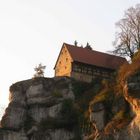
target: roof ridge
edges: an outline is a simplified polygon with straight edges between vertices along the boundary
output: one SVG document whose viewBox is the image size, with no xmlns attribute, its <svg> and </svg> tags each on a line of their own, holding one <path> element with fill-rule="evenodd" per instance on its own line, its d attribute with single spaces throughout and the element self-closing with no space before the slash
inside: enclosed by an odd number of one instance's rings
<svg viewBox="0 0 140 140">
<path fill-rule="evenodd" d="M 93 51 L 104 54 L 109 55 L 111 56 L 120 58 L 125 59 L 125 57 L 118 56 L 116 55 L 110 54 L 106 52 L 104 52 L 93 50 Z"/>
<path fill-rule="evenodd" d="M 85 50 L 89 51 L 97 53 L 95 52 L 100 53 L 101 53 L 105 55 L 107 55 L 118 58 L 125 59 L 127 58 L 124 57 L 115 55 L 107 53 L 107 52 L 98 51 L 93 49 L 94 50 L 90 50 L 83 47 L 79 46 L 72 45 L 64 42 L 63 45 L 64 43 L 67 47 L 67 45 L 72 47 L 76 47 L 82 49 L 87 49 Z"/>
</svg>

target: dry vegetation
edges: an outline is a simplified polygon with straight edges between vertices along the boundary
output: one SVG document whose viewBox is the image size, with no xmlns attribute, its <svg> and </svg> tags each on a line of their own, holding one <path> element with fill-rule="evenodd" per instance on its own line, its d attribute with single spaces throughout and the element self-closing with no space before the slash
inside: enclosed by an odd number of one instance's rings
<svg viewBox="0 0 140 140">
<path fill-rule="evenodd" d="M 125 128 L 126 125 L 128 125 L 131 119 L 128 115 L 127 117 L 125 110 L 121 109 L 120 111 L 116 113 L 112 119 L 106 126 L 104 130 L 105 134 L 109 134 L 114 133 L 117 131 L 119 131 L 124 128 Z"/>
<path fill-rule="evenodd" d="M 131 63 L 125 64 L 121 67 L 118 73 L 117 79 L 116 80 L 117 82 L 114 88 L 115 97 L 116 96 L 122 96 L 123 98 L 123 87 L 127 79 L 131 76 L 135 75 L 140 69 L 140 49 L 134 56 Z M 114 114 L 112 118 L 107 124 L 104 130 L 105 134 L 109 134 L 114 132 L 119 131 L 125 127 L 127 125 L 128 125 L 131 120 L 132 119 L 130 114 L 129 111 L 130 111 L 129 107 L 126 106 L 125 108 L 120 108 L 120 110 Z M 100 97 L 106 97 L 101 94 L 99 94 L 98 97 L 98 98 L 96 97 L 97 100 Z M 118 93 L 120 94 L 117 94 Z"/>
<path fill-rule="evenodd" d="M 133 58 L 131 63 L 130 64 L 128 63 L 129 64 L 124 64 L 120 69 L 118 73 L 117 82 L 118 82 L 117 86 L 118 92 L 120 92 L 121 94 L 123 86 L 128 77 L 133 75 L 139 71 L 140 69 L 140 49 L 135 55 Z"/>
<path fill-rule="evenodd" d="M 130 76 L 134 74 L 138 71 L 140 70 L 140 51 L 138 52 L 137 52 L 132 60 L 132 63 L 130 64 L 126 64 L 122 66 L 119 72 L 119 77 L 123 80 L 125 80 Z"/>
</svg>

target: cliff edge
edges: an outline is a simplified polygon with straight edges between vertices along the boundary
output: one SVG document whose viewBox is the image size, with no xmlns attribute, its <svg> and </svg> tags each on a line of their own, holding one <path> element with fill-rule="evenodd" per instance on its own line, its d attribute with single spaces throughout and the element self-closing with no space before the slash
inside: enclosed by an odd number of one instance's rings
<svg viewBox="0 0 140 140">
<path fill-rule="evenodd" d="M 70 119 L 67 115 L 71 115 L 72 118 L 74 114 L 71 114 L 70 110 L 67 110 L 68 106 L 72 105 L 73 100 L 74 102 L 74 95 L 72 89 L 71 80 L 68 78 L 62 77 L 64 78 L 55 78 L 51 79 L 45 78 L 37 78 L 25 81 L 22 81 L 12 85 L 10 88 L 10 102 L 5 114 L 4 115 L 1 121 L 0 140 L 56 140 L 62 139 L 68 140 L 74 138 L 74 134 L 73 130 L 76 124 L 76 120 L 74 118 Z M 67 108 L 65 108 L 65 105 L 67 105 Z"/>
<path fill-rule="evenodd" d="M 69 140 L 140 140 L 140 71 L 140 53 L 138 53 L 131 64 L 127 64 L 123 66 L 120 70 L 118 75 L 113 79 L 109 80 L 103 80 L 99 78 L 95 79 L 90 83 L 80 82 L 68 77 L 61 77 L 49 78 L 39 77 L 15 83 L 10 88 L 10 94 L 9 98 L 10 102 L 3 116 L 1 121 L 0 136 L 0 140 Z"/>
</svg>

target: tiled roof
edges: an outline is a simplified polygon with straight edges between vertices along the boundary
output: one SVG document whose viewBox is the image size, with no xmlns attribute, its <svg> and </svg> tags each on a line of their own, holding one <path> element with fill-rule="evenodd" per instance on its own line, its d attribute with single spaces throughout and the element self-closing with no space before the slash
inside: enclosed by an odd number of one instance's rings
<svg viewBox="0 0 140 140">
<path fill-rule="evenodd" d="M 66 46 L 73 60 L 74 61 L 83 63 L 91 65 L 95 65 L 95 66 L 107 68 L 111 69 L 115 69 L 115 70 L 119 68 L 123 63 L 127 62 L 126 59 L 118 56 L 112 55 L 105 53 L 92 50 L 80 47 L 79 47 L 65 43 L 62 45 Z"/>
</svg>

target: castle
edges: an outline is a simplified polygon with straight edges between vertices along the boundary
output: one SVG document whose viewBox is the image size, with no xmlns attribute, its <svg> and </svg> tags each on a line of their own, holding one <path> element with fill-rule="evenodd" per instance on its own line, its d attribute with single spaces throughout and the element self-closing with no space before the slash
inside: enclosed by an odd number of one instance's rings
<svg viewBox="0 0 140 140">
<path fill-rule="evenodd" d="M 84 49 L 83 47 L 79 47 L 75 44 L 76 45 L 72 45 L 65 43 L 63 43 L 61 50 L 58 57 L 54 68 L 55 70 L 55 76 L 67 76 L 72 77 L 78 80 L 87 82 L 91 82 L 94 78 L 99 77 L 105 78 L 107 79 L 113 76 L 114 72 L 119 69 L 119 68 L 123 63 L 127 62 L 126 59 L 118 56 L 111 55 L 106 53 L 100 52 L 93 50 L 88 44 Z"/>
</svg>

